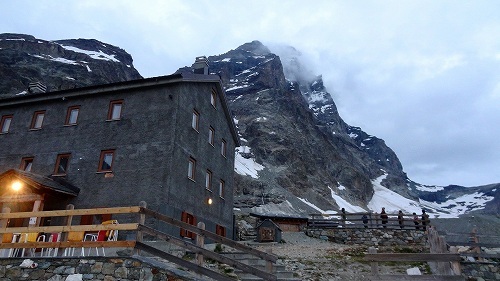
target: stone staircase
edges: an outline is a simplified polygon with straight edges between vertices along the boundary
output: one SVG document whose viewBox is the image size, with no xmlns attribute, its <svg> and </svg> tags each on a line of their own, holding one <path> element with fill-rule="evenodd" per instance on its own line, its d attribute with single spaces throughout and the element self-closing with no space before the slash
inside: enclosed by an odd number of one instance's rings
<svg viewBox="0 0 500 281">
<path fill-rule="evenodd" d="M 252 255 L 246 253 L 234 252 L 229 252 L 225 253 L 220 253 L 227 257 L 256 268 L 262 270 L 266 270 L 266 261 Z M 278 260 L 276 264 L 273 264 L 273 272 L 277 277 L 279 281 L 301 281 L 302 279 L 295 277 L 293 272 L 286 270 L 284 265 Z M 253 275 L 242 271 L 235 268 L 234 273 L 240 278 L 238 280 L 245 281 L 264 280 L 261 278 Z"/>
</svg>

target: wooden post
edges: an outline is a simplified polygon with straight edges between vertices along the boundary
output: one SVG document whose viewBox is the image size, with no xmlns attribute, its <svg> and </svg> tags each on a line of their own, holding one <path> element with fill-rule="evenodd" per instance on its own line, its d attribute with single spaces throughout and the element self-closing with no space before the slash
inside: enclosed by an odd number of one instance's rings
<svg viewBox="0 0 500 281">
<path fill-rule="evenodd" d="M 479 240 L 477 236 L 477 230 L 478 229 L 474 228 L 471 233 L 470 240 L 470 242 L 475 244 L 479 243 Z M 478 261 L 483 261 L 483 259 L 484 258 L 480 257 L 481 251 L 480 247 L 476 246 L 473 247 L 473 252 L 477 253 L 478 255 Z"/>
<path fill-rule="evenodd" d="M 203 248 L 205 243 L 203 235 L 197 234 L 196 239 L 196 245 L 199 247 Z M 201 253 L 197 253 L 196 256 L 196 261 L 198 266 L 203 266 L 204 260 L 204 258 L 202 254 Z M 201 222 L 198 222 L 197 227 L 200 229 L 205 230 L 205 223 Z"/>
<path fill-rule="evenodd" d="M 371 262 L 371 272 L 372 276 L 378 276 L 378 262 Z M 377 249 L 373 247 L 369 247 L 368 249 L 368 253 L 372 254 L 376 254 L 377 253 Z"/>
<path fill-rule="evenodd" d="M 438 262 L 438 274 L 443 275 L 447 275 L 451 274 L 451 270 L 450 265 L 448 262 Z M 447 252 L 445 239 L 444 238 L 443 236 L 438 236 L 438 253 L 445 253 Z"/>
<path fill-rule="evenodd" d="M 138 224 L 140 225 L 144 225 L 145 223 L 145 214 L 143 213 L 139 213 L 138 220 Z M 136 235 L 136 242 L 143 242 L 143 232 L 139 230 L 137 230 Z M 140 207 L 145 208 L 147 207 L 147 203 L 144 201 L 139 202 L 139 204 Z M 140 255 L 141 251 L 139 249 L 135 248 L 134 250 L 134 254 Z"/>
<path fill-rule="evenodd" d="M 452 261 L 451 264 L 451 268 L 453 275 L 461 275 L 461 266 L 459 261 Z M 450 249 L 450 253 L 458 254 L 458 248 L 455 246 L 451 246 Z"/>
<path fill-rule="evenodd" d="M 0 229 L 5 230 L 7 228 L 9 219 L 3 219 L 1 220 L 0 221 Z M 3 207 L 2 209 L 2 213 L 10 213 L 11 211 L 12 210 L 8 207 Z M 0 242 L 3 241 L 3 234 L 0 234 Z"/>
<path fill-rule="evenodd" d="M 3 257 L 11 257 L 14 250 L 12 249 L 3 249 L 1 250 L 0 251 L 0 256 Z M 3 219 L 1 220 L 0 221 L 0 229 L 4 230 L 7 228 L 9 219 Z M 2 213 L 10 213 L 11 211 L 12 210 L 8 207 L 3 207 L 2 209 Z M 0 244 L 3 240 L 3 238 L 4 234 L 0 234 Z"/>
<path fill-rule="evenodd" d="M 69 226 L 73 225 L 72 224 L 73 215 L 69 215 L 64 218 L 65 220 L 64 225 Z M 61 240 L 59 241 L 67 241 L 68 233 L 64 232 L 62 233 L 61 234 Z M 66 210 L 74 210 L 74 205 L 72 204 L 68 204 L 66 208 Z"/>
<path fill-rule="evenodd" d="M 38 226 L 40 222 L 40 218 L 36 217 L 31 217 L 29 220 L 29 226 L 32 227 Z M 34 203 L 32 211 L 35 212 L 39 211 L 41 207 L 42 203 L 42 201 L 40 200 L 36 200 Z"/>
<path fill-rule="evenodd" d="M 272 273 L 273 271 L 273 263 L 271 261 L 267 260 L 266 263 L 266 270 L 268 273 Z M 272 248 L 268 248 L 267 250 L 266 248 L 266 253 L 267 253 L 271 255 L 272 253 Z"/>
</svg>

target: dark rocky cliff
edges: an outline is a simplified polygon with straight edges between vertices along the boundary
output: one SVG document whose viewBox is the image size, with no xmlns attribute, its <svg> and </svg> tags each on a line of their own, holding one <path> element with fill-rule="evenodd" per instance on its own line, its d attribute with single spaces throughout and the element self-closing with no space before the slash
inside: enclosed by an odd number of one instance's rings
<svg viewBox="0 0 500 281">
<path fill-rule="evenodd" d="M 0 98 L 27 92 L 29 82 L 41 82 L 47 86 L 47 91 L 51 91 L 100 84 L 131 80 L 143 78 L 133 66 L 132 56 L 120 48 L 91 39 L 78 39 L 51 41 L 42 40 L 29 35 L 8 34 L 0 34 L 0 75 L 2 79 L 0 86 Z"/>
<path fill-rule="evenodd" d="M 224 83 L 230 106 L 238 123 L 243 145 L 250 147 L 250 152 L 243 156 L 254 157 L 256 162 L 266 167 L 259 172 L 259 178 L 238 175 L 237 196 L 241 205 L 262 204 L 268 202 L 279 203 L 294 196 L 304 199 L 326 210 L 339 209 L 336 203 L 330 194 L 334 192 L 356 205 L 365 206 L 370 199 L 373 192 L 371 180 L 387 172 L 391 175 L 392 180 L 389 185 L 401 188 L 406 186 L 406 176 L 396 155 L 383 141 L 365 133 L 361 129 L 348 126 L 340 117 L 330 94 L 326 92 L 320 77 L 313 77 L 308 81 L 299 75 L 298 70 L 282 65 L 282 59 L 256 40 L 243 45 L 222 55 L 209 57 L 209 72 L 220 74 Z M 288 80 L 285 76 L 285 71 L 296 79 Z M 293 66 L 301 68 L 296 62 Z"/>
</svg>

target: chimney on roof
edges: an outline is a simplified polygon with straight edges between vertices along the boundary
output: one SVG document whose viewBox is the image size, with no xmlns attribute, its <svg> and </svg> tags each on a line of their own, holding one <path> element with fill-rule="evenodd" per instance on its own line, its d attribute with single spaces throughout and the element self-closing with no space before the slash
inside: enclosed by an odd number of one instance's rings
<svg viewBox="0 0 500 281">
<path fill-rule="evenodd" d="M 39 82 L 30 82 L 28 86 L 28 92 L 31 93 L 35 94 L 40 93 L 45 93 L 47 89 L 47 88 L 43 83 Z"/>
<path fill-rule="evenodd" d="M 208 75 L 208 60 L 206 56 L 198 56 L 200 57 L 196 57 L 195 61 L 192 66 L 193 70 L 193 72 L 197 74 L 201 74 Z"/>
</svg>

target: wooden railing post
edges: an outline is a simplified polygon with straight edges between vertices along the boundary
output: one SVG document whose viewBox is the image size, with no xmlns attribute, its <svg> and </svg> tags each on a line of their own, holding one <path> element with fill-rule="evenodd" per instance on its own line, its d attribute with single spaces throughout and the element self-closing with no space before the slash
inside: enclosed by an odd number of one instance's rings
<svg viewBox="0 0 500 281">
<path fill-rule="evenodd" d="M 474 228 L 471 233 L 469 239 L 470 242 L 475 244 L 479 243 L 479 240 L 477 234 L 477 230 L 478 229 Z M 483 258 L 480 256 L 481 252 L 481 248 L 476 245 L 477 246 L 473 246 L 473 252 L 477 253 L 478 255 L 478 261 L 483 261 Z"/>
<path fill-rule="evenodd" d="M 0 220 L 0 229 L 5 229 L 7 228 L 9 219 L 4 219 Z M 11 211 L 12 210 L 8 207 L 3 207 L 2 209 L 2 213 L 10 213 Z M 3 241 L 3 234 L 0 234 L 0 241 Z"/>
<path fill-rule="evenodd" d="M 200 234 L 197 234 L 196 237 L 196 246 L 203 248 L 204 248 L 205 241 L 204 240 L 204 236 Z M 203 266 L 204 260 L 204 258 L 202 254 L 201 253 L 197 253 L 196 256 L 196 261 L 198 266 Z M 205 230 L 205 223 L 201 222 L 200 221 L 197 225 L 198 228 L 204 230 Z"/>
<path fill-rule="evenodd" d="M 138 222 L 139 226 L 141 225 L 145 225 L 145 219 L 146 217 L 144 213 L 140 212 L 139 211 Z M 139 228 L 136 233 L 136 242 L 143 242 L 143 233 Z M 147 203 L 144 201 L 140 201 L 139 203 L 139 207 L 144 208 L 148 207 L 147 206 Z M 135 248 L 133 253 L 139 255 L 141 251 L 140 250 L 140 249 Z"/>
<path fill-rule="evenodd" d="M 29 220 L 29 226 L 33 227 L 35 226 L 39 226 L 41 218 L 37 217 L 31 217 Z M 35 212 L 39 211 L 41 209 L 42 205 L 42 201 L 40 200 L 36 200 L 33 205 L 33 207 L 32 211 Z"/>
<path fill-rule="evenodd" d="M 266 270 L 268 273 L 272 273 L 273 271 L 273 263 L 271 261 L 267 260 L 266 263 Z M 266 253 L 270 255 L 272 255 L 272 250 L 273 249 L 269 248 L 267 250 L 266 248 Z"/>
<path fill-rule="evenodd" d="M 0 255 L 2 257 L 6 257 L 4 256 L 10 257 L 12 253 L 13 249 L 2 249 L 1 251 L 0 249 L 1 254 Z M 0 229 L 4 230 L 6 229 L 8 225 L 9 219 L 3 219 L 1 220 L 0 221 Z M 2 209 L 2 213 L 10 213 L 11 211 L 12 210 L 8 207 L 3 207 Z M 0 234 L 0 244 L 3 240 L 3 238 L 4 234 Z M 11 242 L 10 240 L 9 242 Z"/>
<path fill-rule="evenodd" d="M 459 261 L 451 261 L 451 268 L 453 275 L 461 275 L 461 266 Z M 450 253 L 457 254 L 458 254 L 458 248 L 455 246 L 450 246 Z"/>
<path fill-rule="evenodd" d="M 371 262 L 371 272 L 372 276 L 378 276 L 378 262 Z M 372 254 L 376 254 L 377 253 L 377 249 L 373 247 L 369 247 L 368 249 L 368 253 Z"/>
<path fill-rule="evenodd" d="M 73 225 L 72 224 L 73 215 L 69 215 L 64 218 L 64 225 L 69 226 Z M 61 241 L 67 241 L 68 233 L 64 232 L 62 233 L 61 234 Z M 72 204 L 68 204 L 66 208 L 66 210 L 74 210 L 74 205 Z"/>
</svg>

